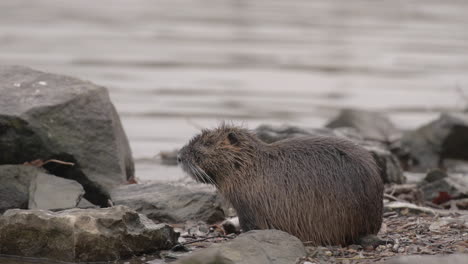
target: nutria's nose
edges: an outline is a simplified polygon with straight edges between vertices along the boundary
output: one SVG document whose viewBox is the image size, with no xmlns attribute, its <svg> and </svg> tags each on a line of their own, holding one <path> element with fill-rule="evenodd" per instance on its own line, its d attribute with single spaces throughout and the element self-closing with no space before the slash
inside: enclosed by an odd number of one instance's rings
<svg viewBox="0 0 468 264">
<path fill-rule="evenodd" d="M 181 153 L 177 154 L 177 163 L 181 163 L 182 161 L 182 159 L 180 154 Z"/>
</svg>

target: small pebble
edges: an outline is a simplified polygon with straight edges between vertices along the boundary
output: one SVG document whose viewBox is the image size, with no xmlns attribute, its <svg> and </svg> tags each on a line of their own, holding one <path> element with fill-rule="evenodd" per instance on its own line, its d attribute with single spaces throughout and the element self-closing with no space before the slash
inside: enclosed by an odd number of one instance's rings
<svg viewBox="0 0 468 264">
<path fill-rule="evenodd" d="M 387 248 L 387 246 L 383 245 L 379 245 L 376 249 L 376 251 L 381 252 L 386 250 Z"/>
</svg>

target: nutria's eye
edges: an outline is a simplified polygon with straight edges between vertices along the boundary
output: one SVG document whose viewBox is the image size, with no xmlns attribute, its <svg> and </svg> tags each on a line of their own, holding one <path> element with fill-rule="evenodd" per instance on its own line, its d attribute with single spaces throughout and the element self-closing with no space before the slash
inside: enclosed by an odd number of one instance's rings
<svg viewBox="0 0 468 264">
<path fill-rule="evenodd" d="M 239 143 L 239 141 L 236 135 L 234 134 L 236 133 L 230 132 L 228 135 L 228 139 L 231 145 L 235 145 Z"/>
</svg>

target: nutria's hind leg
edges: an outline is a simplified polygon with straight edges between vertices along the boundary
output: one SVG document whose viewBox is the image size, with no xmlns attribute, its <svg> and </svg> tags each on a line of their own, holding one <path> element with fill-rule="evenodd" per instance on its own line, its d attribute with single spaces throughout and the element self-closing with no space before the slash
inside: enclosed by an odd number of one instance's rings
<svg viewBox="0 0 468 264">
<path fill-rule="evenodd" d="M 247 232 L 247 231 L 260 229 L 257 225 L 255 221 L 255 219 L 252 213 L 247 212 L 244 210 L 237 212 L 239 219 L 240 226 L 242 230 L 242 232 Z"/>
<path fill-rule="evenodd" d="M 359 238 L 354 242 L 359 245 L 360 245 L 364 248 L 366 248 L 370 247 L 375 248 L 379 246 L 380 245 L 394 244 L 394 241 L 390 239 L 382 239 L 380 238 L 376 235 L 371 234 L 369 235 L 365 235 Z"/>
</svg>

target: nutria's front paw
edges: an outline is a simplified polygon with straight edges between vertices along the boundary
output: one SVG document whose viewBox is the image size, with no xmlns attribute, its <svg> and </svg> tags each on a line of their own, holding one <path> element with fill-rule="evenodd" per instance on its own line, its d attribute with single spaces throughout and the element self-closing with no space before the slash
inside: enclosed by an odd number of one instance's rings
<svg viewBox="0 0 468 264">
<path fill-rule="evenodd" d="M 371 248 L 369 247 L 375 248 L 379 246 L 380 245 L 394 244 L 394 241 L 390 239 L 382 239 L 375 235 L 366 235 L 357 239 L 356 244 L 360 245 L 364 248 Z"/>
</svg>

